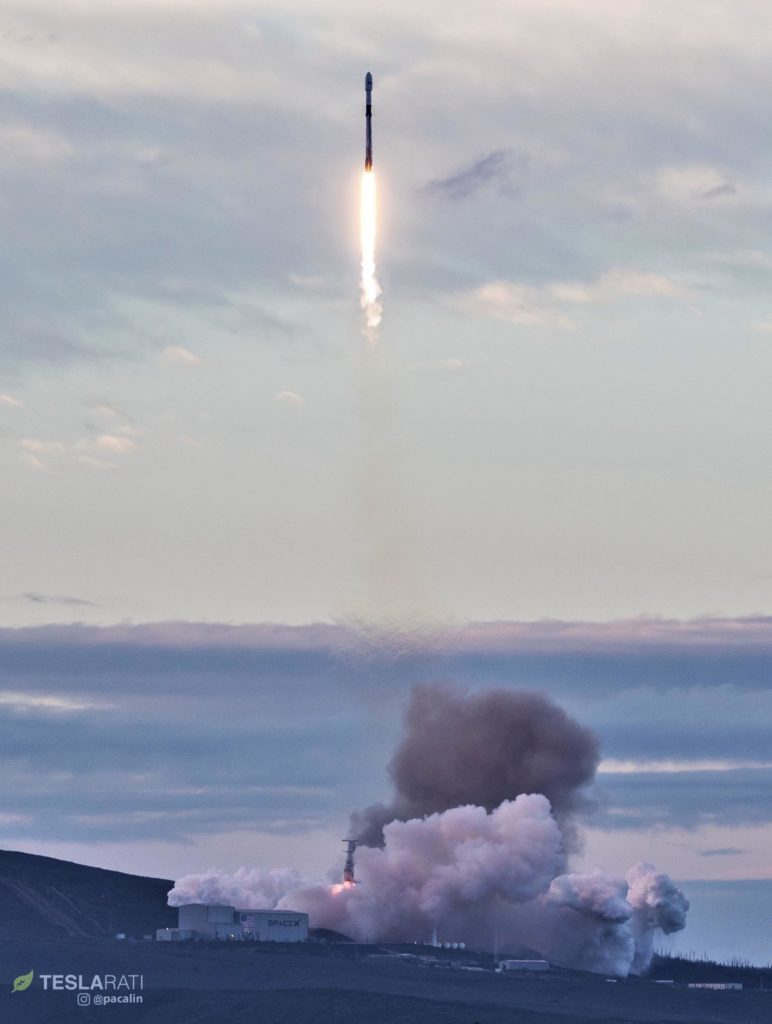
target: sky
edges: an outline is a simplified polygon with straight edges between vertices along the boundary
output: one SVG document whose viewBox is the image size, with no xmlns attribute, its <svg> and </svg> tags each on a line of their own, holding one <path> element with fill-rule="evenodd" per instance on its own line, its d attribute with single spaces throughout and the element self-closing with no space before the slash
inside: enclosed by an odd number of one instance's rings
<svg viewBox="0 0 772 1024">
<path fill-rule="evenodd" d="M 340 0 L 277 3 L 189 0 L 28 0 L 0 5 L 0 710 L 5 788 L 0 805 L 0 845 L 169 877 L 208 867 L 284 863 L 321 873 L 335 863 L 349 810 L 388 794 L 385 768 L 412 683 L 429 680 L 542 689 L 597 733 L 604 754 L 580 863 L 622 871 L 643 855 L 701 894 L 681 947 L 772 961 L 761 924 L 772 906 L 770 772 L 772 585 L 769 375 L 772 368 L 772 159 L 767 142 L 772 92 L 772 11 L 762 2 L 494 2 L 367 5 Z M 385 313 L 374 353 L 362 336 L 358 292 L 358 192 L 363 152 L 363 74 L 374 73 L 374 154 L 379 196 L 377 265 Z"/>
</svg>

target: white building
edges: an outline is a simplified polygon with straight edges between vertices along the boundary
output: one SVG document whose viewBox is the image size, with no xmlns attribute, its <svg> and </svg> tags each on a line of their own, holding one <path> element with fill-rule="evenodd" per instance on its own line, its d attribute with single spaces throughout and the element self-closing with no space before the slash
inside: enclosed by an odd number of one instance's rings
<svg viewBox="0 0 772 1024">
<path fill-rule="evenodd" d="M 156 939 L 163 941 L 180 941 L 184 939 L 218 939 L 226 941 L 241 941 L 245 940 L 286 942 L 305 941 L 308 937 L 308 917 L 307 913 L 269 909 L 238 909 L 232 906 L 222 905 L 189 904 L 178 907 L 178 929 L 158 929 Z"/>
</svg>

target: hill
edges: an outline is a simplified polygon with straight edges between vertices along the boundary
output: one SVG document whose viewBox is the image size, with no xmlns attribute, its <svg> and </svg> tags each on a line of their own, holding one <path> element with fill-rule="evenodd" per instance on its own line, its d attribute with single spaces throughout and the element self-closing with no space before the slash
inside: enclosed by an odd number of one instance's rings
<svg viewBox="0 0 772 1024">
<path fill-rule="evenodd" d="M 167 894 L 173 885 L 172 880 L 142 877 L 14 851 L 0 851 L 0 936 L 31 938 L 44 934 L 50 937 L 73 938 L 111 938 L 120 933 L 136 938 L 155 934 L 156 928 L 176 925 L 177 913 L 166 905 Z"/>
</svg>

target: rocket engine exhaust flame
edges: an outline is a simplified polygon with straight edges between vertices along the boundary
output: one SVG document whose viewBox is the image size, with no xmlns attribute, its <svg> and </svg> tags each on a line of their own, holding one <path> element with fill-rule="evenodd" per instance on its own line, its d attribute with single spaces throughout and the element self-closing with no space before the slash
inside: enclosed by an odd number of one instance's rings
<svg viewBox="0 0 772 1024">
<path fill-rule="evenodd" d="M 376 197 L 375 178 L 372 170 L 363 172 L 361 190 L 361 264 L 360 299 L 365 321 L 364 333 L 371 342 L 375 342 L 375 332 L 382 320 L 382 307 L 380 301 L 381 289 L 376 277 L 375 268 L 376 216 Z"/>
</svg>

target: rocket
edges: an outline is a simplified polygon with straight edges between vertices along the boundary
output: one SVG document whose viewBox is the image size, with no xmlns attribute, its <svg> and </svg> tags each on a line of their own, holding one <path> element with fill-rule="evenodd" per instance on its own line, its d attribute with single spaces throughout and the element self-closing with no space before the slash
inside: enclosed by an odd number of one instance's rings
<svg viewBox="0 0 772 1024">
<path fill-rule="evenodd" d="M 365 109 L 366 131 L 365 164 L 365 171 L 372 171 L 372 129 L 371 125 L 372 121 L 372 75 L 369 71 L 365 77 L 365 94 L 366 102 Z"/>
<path fill-rule="evenodd" d="M 354 874 L 354 855 L 357 847 L 362 844 L 360 840 L 348 838 L 341 841 L 347 844 L 347 854 L 343 874 L 343 885 L 347 887 L 351 887 L 357 884 Z"/>
</svg>

